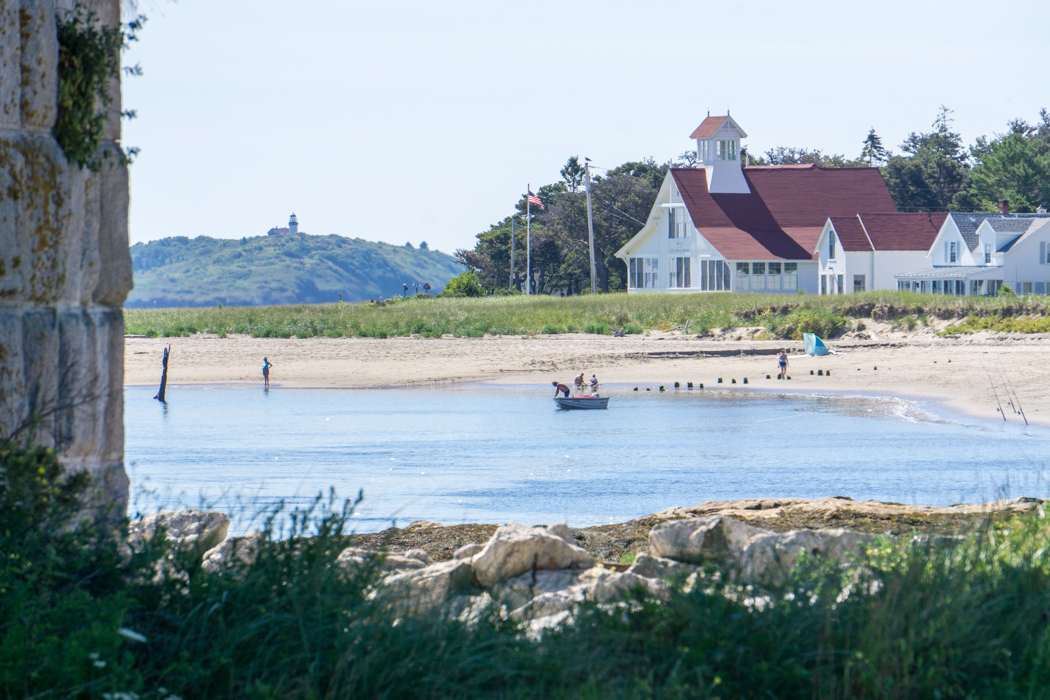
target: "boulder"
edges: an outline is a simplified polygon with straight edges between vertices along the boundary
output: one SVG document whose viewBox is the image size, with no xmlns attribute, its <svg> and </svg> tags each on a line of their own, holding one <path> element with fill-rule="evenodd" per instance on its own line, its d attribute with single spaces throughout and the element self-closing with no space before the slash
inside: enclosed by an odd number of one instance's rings
<svg viewBox="0 0 1050 700">
<path fill-rule="evenodd" d="M 259 532 L 253 532 L 243 536 L 228 538 L 220 544 L 204 554 L 202 568 L 208 571 L 214 572 L 237 565 L 242 566 L 248 566 L 254 562 L 259 549 L 264 540 L 264 535 Z"/>
<path fill-rule="evenodd" d="M 171 545 L 172 549 L 183 552 L 195 552 L 199 558 L 223 541 L 226 537 L 229 526 L 229 518 L 224 513 L 194 509 L 160 512 L 144 516 L 129 523 L 128 544 L 134 551 L 141 551 L 156 535 L 159 527 L 163 529 L 166 541 Z"/>
<path fill-rule="evenodd" d="M 547 527 L 547 530 L 553 534 L 561 538 L 570 544 L 575 545 L 577 544 L 576 538 L 572 533 L 569 527 L 564 523 L 558 523 Z"/>
<path fill-rule="evenodd" d="M 568 542 L 544 528 L 529 527 L 517 524 L 507 524 L 499 528 L 482 550 L 473 559 L 474 574 L 481 586 L 488 587 L 534 569 L 540 570 L 576 568 L 590 568 L 595 561 L 585 550 Z"/>
<path fill-rule="evenodd" d="M 685 579 L 699 569 L 695 566 L 679 562 L 672 559 L 654 556 L 643 552 L 638 554 L 626 572 L 649 579 L 668 580 Z"/>
<path fill-rule="evenodd" d="M 804 552 L 812 556 L 827 558 L 841 565 L 848 563 L 851 557 L 861 554 L 864 548 L 876 539 L 875 535 L 842 529 L 826 529 L 816 530 L 805 529 L 781 533 L 765 533 L 754 537 L 740 558 L 741 571 L 750 580 L 777 580 L 796 565 Z"/>
<path fill-rule="evenodd" d="M 416 610 L 439 605 L 470 585 L 471 577 L 471 566 L 469 562 L 454 559 L 449 561 L 441 562 L 416 570 L 393 574 L 383 579 L 375 594 L 387 597 L 399 608 Z"/>
<path fill-rule="evenodd" d="M 700 564 L 710 560 L 721 561 L 731 558 L 738 559 L 753 537 L 770 532 L 727 517 L 719 516 L 704 517 L 662 522 L 653 527 L 649 535 L 649 552 L 652 556 L 672 559 L 683 562 Z"/>
<path fill-rule="evenodd" d="M 664 598 L 670 587 L 667 583 L 638 575 L 630 572 L 621 572 L 595 567 L 581 574 L 578 587 L 583 590 L 586 600 L 601 604 L 613 602 L 636 589 L 642 589 L 652 596 L 658 598 Z"/>
<path fill-rule="evenodd" d="M 499 602 L 512 611 L 528 605 L 535 599 L 545 595 L 561 593 L 576 585 L 579 579 L 579 572 L 571 569 L 559 569 L 557 570 L 541 570 L 531 571 L 508 580 L 492 589 L 494 595 Z"/>
<path fill-rule="evenodd" d="M 345 570 L 355 569 L 368 562 L 374 562 L 378 569 L 384 571 L 397 571 L 416 570 L 424 568 L 427 563 L 414 556 L 409 556 L 405 553 L 385 553 L 358 547 L 350 547 L 342 551 L 337 559 L 337 564 Z"/>
<path fill-rule="evenodd" d="M 471 543 L 462 546 L 455 550 L 453 557 L 455 559 L 471 560 L 473 556 L 480 552 L 484 547 L 483 545 L 475 543 Z"/>
<path fill-rule="evenodd" d="M 402 553 L 404 557 L 415 559 L 421 562 L 425 565 L 429 565 L 434 563 L 432 558 L 426 551 L 421 548 L 413 548 Z"/>
</svg>

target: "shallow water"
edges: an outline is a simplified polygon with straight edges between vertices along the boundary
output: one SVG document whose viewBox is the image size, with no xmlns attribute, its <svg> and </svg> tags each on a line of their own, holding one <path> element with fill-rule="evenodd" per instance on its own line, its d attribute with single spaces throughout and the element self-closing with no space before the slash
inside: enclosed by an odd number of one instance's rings
<svg viewBox="0 0 1050 700">
<path fill-rule="evenodd" d="M 153 400 L 150 387 L 125 389 L 125 460 L 133 485 L 132 513 L 203 504 L 237 514 L 239 530 L 246 527 L 250 515 L 282 501 L 299 506 L 333 486 L 341 496 L 365 495 L 354 516 L 359 531 L 380 530 L 397 521 L 568 523 L 575 526 L 620 522 L 674 506 L 750 497 L 817 497 L 833 495 L 935 505 L 983 501 L 1002 496 L 1050 496 L 1045 459 L 1050 431 L 937 417 L 915 403 L 890 398 L 783 394 L 747 390 L 631 391 L 631 387 L 606 388 L 612 399 L 607 411 L 558 411 L 546 386 L 491 387 L 478 385 L 436 389 L 316 390 L 169 386 L 167 407 Z"/>
</svg>

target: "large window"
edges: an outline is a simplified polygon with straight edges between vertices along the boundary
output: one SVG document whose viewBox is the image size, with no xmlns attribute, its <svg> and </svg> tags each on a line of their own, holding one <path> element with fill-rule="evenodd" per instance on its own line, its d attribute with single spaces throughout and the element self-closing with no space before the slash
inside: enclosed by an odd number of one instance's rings
<svg viewBox="0 0 1050 700">
<path fill-rule="evenodd" d="M 783 264 L 784 269 L 783 276 L 783 289 L 788 290 L 796 290 L 798 287 L 798 273 L 797 275 L 798 263 L 787 262 Z"/>
<path fill-rule="evenodd" d="M 630 288 L 656 288 L 658 285 L 658 259 L 646 257 L 632 257 L 628 259 L 629 275 L 629 284 Z"/>
<path fill-rule="evenodd" d="M 721 260 L 702 260 L 700 263 L 700 288 L 705 291 L 727 291 L 731 289 L 730 274 L 730 269 L 729 264 Z"/>
<path fill-rule="evenodd" d="M 837 294 L 845 294 L 844 283 L 844 275 L 837 275 Z"/>
<path fill-rule="evenodd" d="M 686 213 L 684 208 L 679 207 L 673 207 L 668 209 L 668 237 L 671 239 L 687 237 L 687 226 Z"/>
<path fill-rule="evenodd" d="M 691 258 L 687 257 L 671 257 L 669 269 L 669 288 L 687 288 L 691 287 Z"/>
<path fill-rule="evenodd" d="M 772 290 L 781 290 L 781 278 L 782 264 L 778 262 L 771 262 L 766 266 L 768 267 L 767 278 L 767 289 Z"/>
<path fill-rule="evenodd" d="M 749 282 L 750 264 L 746 262 L 738 262 L 736 265 L 736 285 L 735 289 L 738 291 L 748 291 L 750 288 Z"/>
<path fill-rule="evenodd" d="M 854 275 L 853 281 L 854 279 L 853 289 L 854 293 L 865 292 L 865 275 Z"/>
<path fill-rule="evenodd" d="M 756 262 L 751 264 L 751 289 L 754 291 L 765 291 L 766 287 L 766 264 L 761 262 Z"/>
<path fill-rule="evenodd" d="M 821 275 L 820 278 L 821 291 L 820 292 L 821 295 L 828 295 L 829 292 L 828 287 L 828 281 L 831 276 L 825 275 Z"/>
</svg>

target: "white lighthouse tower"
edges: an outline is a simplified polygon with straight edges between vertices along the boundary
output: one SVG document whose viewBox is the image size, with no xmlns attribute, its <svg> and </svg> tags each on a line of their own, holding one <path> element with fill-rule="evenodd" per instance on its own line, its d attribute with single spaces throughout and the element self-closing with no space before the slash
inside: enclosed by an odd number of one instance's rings
<svg viewBox="0 0 1050 700">
<path fill-rule="evenodd" d="M 290 234 L 298 234 L 298 223 L 296 215 L 292 213 L 289 220 L 288 228 Z"/>
</svg>

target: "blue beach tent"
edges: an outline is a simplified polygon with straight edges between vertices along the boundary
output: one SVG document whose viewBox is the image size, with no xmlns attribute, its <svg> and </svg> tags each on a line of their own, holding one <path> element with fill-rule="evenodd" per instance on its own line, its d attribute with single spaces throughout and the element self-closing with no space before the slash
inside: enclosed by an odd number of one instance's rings
<svg viewBox="0 0 1050 700">
<path fill-rule="evenodd" d="M 819 337 L 811 333 L 804 333 L 805 355 L 828 355 L 829 351 L 827 347 Z"/>
</svg>

